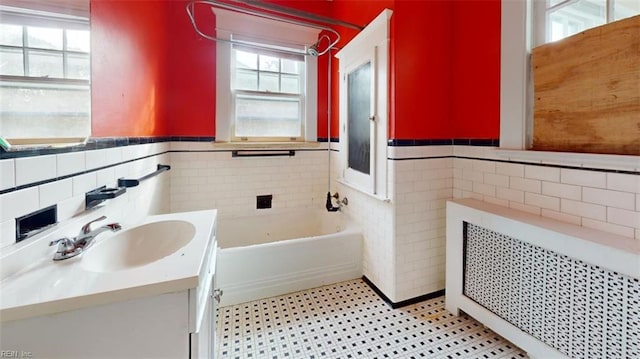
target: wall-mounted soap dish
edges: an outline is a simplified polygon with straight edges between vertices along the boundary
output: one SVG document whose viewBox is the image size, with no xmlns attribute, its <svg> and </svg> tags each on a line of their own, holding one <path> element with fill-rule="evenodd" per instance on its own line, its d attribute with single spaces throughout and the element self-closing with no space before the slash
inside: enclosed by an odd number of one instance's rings
<svg viewBox="0 0 640 359">
<path fill-rule="evenodd" d="M 105 200 L 115 198 L 125 193 L 126 189 L 125 187 L 109 188 L 102 186 L 86 193 L 85 198 L 85 203 L 86 209 L 92 208 L 99 204 Z"/>
<path fill-rule="evenodd" d="M 34 235 L 44 231 L 53 226 L 57 223 L 57 205 L 53 205 L 20 217 L 16 218 L 16 243 L 26 239 Z"/>
</svg>

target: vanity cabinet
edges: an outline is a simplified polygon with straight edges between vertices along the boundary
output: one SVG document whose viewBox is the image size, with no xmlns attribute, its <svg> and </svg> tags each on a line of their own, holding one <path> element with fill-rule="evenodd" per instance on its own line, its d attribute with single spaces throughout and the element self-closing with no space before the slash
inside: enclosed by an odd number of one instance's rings
<svg viewBox="0 0 640 359">
<path fill-rule="evenodd" d="M 10 263 L 30 263 L 16 270 L 0 278 L 0 348 L 6 356 L 44 358 L 213 358 L 216 302 L 212 297 L 215 279 L 217 244 L 215 237 L 216 210 L 205 210 L 148 216 L 119 233 L 102 235 L 101 241 L 93 246 L 90 252 L 62 261 L 52 261 L 48 241 L 58 238 L 60 233 L 53 232 L 3 257 L 3 270 Z"/>
<path fill-rule="evenodd" d="M 32 357 L 61 358 L 190 358 L 208 359 L 213 358 L 214 347 L 213 342 L 215 327 L 215 311 L 213 298 L 209 295 L 203 317 L 197 332 L 190 332 L 190 321 L 194 319 L 189 317 L 190 291 L 180 291 L 146 298 L 142 298 L 45 316 L 3 323 L 0 328 L 0 346 L 5 350 L 31 353 Z"/>
<path fill-rule="evenodd" d="M 215 279 L 215 260 L 210 261 L 203 271 L 205 274 L 198 287 L 181 291 L 137 298 L 124 301 L 78 309 L 59 313 L 0 323 L 0 347 L 4 351 L 14 351 L 28 353 L 34 358 L 171 358 L 210 359 L 214 357 L 215 318 L 216 302 L 212 296 Z M 107 293 L 96 298 L 96 302 L 109 299 Z M 215 259 L 215 251 L 211 256 Z"/>
</svg>

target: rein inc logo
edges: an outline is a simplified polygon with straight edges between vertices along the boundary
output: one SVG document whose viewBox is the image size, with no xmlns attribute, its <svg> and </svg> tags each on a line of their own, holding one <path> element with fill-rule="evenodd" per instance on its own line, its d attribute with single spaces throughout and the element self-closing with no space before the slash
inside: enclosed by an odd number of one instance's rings
<svg viewBox="0 0 640 359">
<path fill-rule="evenodd" d="M 0 358 L 32 358 L 33 356 L 32 352 L 28 351 L 16 350 L 0 350 Z"/>
</svg>

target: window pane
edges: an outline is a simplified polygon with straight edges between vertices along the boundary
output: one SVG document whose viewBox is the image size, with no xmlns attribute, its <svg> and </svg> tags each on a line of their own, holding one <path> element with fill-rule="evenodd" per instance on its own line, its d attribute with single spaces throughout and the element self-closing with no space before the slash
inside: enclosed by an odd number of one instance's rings
<svg viewBox="0 0 640 359">
<path fill-rule="evenodd" d="M 251 70 L 240 70 L 240 69 L 236 71 L 235 89 L 244 90 L 251 90 L 255 91 L 258 87 L 258 72 Z"/>
<path fill-rule="evenodd" d="M 262 71 L 268 71 L 279 72 L 280 70 L 280 59 L 276 57 L 267 56 L 263 55 L 259 55 L 259 70 Z"/>
<path fill-rule="evenodd" d="M 52 78 L 63 78 L 63 53 L 53 53 L 38 51 L 28 51 L 29 68 L 28 69 L 28 76 L 34 76 L 39 77 L 44 76 Z"/>
<path fill-rule="evenodd" d="M 0 45 L 18 46 L 22 46 L 23 42 L 22 26 L 5 24 L 0 24 Z"/>
<path fill-rule="evenodd" d="M 257 70 L 257 54 L 242 51 L 238 50 L 235 50 L 236 62 L 236 68 L 243 68 Z"/>
<path fill-rule="evenodd" d="M 259 87 L 259 91 L 263 91 L 280 92 L 279 85 L 279 75 L 270 73 L 260 73 L 259 76 L 260 76 Z"/>
<path fill-rule="evenodd" d="M 237 137 L 298 137 L 302 135 L 301 124 L 301 102 L 299 98 L 290 99 L 286 99 L 263 96 L 258 96 L 238 95 L 236 98 L 236 113 L 235 132 Z"/>
<path fill-rule="evenodd" d="M 9 84 L 5 82 L 0 87 L 0 132 L 6 138 L 29 138 L 40 137 L 44 138 L 59 137 L 84 137 L 90 135 L 90 92 L 88 86 L 81 88 L 65 89 L 42 86 L 24 87 L 20 84 Z"/>
<path fill-rule="evenodd" d="M 368 62 L 348 74 L 348 88 L 347 92 L 348 100 L 348 167 L 366 174 L 370 174 L 370 146 L 371 140 L 370 136 L 371 94 L 371 63 Z"/>
<path fill-rule="evenodd" d="M 283 74 L 282 76 L 281 74 L 281 91 L 285 93 L 293 93 L 298 94 L 301 92 L 300 89 L 300 80 L 299 76 L 295 75 L 287 75 Z"/>
<path fill-rule="evenodd" d="M 2 48 L 0 51 L 0 75 L 7 75 L 24 76 L 23 58 L 23 54 L 22 50 L 10 49 L 6 48 Z"/>
<path fill-rule="evenodd" d="M 636 0 L 616 0 L 614 3 L 614 19 L 619 20 L 640 14 L 640 1 Z"/>
<path fill-rule="evenodd" d="M 90 59 L 89 55 L 77 54 L 73 54 L 69 53 L 67 56 L 67 78 L 78 79 L 90 79 Z"/>
<path fill-rule="evenodd" d="M 282 71 L 280 71 L 284 73 L 297 74 L 301 74 L 302 72 L 302 68 L 304 64 L 303 62 L 286 59 L 282 59 Z"/>
<path fill-rule="evenodd" d="M 72 51 L 86 52 L 89 53 L 90 51 L 90 32 L 87 30 L 66 30 L 67 40 L 67 50 Z"/>
<path fill-rule="evenodd" d="M 606 23 L 606 0 L 580 0 L 580 1 L 570 4 L 550 13 L 549 18 L 550 23 L 549 32 L 547 36 L 550 41 L 555 41 L 572 35 L 584 30 L 601 25 Z"/>
<path fill-rule="evenodd" d="M 61 29 L 48 28 L 34 27 L 27 27 L 27 46 L 33 48 L 39 48 L 57 50 L 63 50 L 63 30 Z"/>
</svg>

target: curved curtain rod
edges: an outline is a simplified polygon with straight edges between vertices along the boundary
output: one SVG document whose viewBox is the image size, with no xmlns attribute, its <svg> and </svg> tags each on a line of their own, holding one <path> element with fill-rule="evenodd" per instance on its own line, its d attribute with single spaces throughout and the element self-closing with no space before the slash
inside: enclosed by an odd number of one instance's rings
<svg viewBox="0 0 640 359">
<path fill-rule="evenodd" d="M 307 12 L 290 8 L 275 4 L 257 0 L 233 0 L 233 1 L 245 4 L 252 7 L 284 14 L 302 19 L 314 21 L 326 24 L 346 27 L 360 31 L 364 30 L 364 26 L 362 26 L 348 22 L 314 14 Z"/>
<path fill-rule="evenodd" d="M 195 4 L 203 4 L 224 9 L 264 18 L 313 28 L 328 31 L 335 35 L 336 39 L 328 45 L 326 49 L 313 56 L 320 56 L 325 54 L 335 45 L 339 42 L 340 36 L 338 32 L 331 28 L 321 25 L 305 21 L 293 19 L 280 15 L 263 13 L 250 9 L 234 5 L 213 0 L 196 0 L 188 3 L 186 7 L 187 14 L 196 33 L 205 38 L 213 41 L 234 44 L 241 44 L 244 46 L 273 50 L 285 53 L 301 54 L 306 56 L 311 54 L 304 52 L 290 51 L 264 45 L 260 45 L 220 38 L 208 35 L 201 31 L 197 25 L 195 18 Z M 310 47 L 318 45 L 319 41 L 314 44 L 308 46 Z"/>
</svg>

